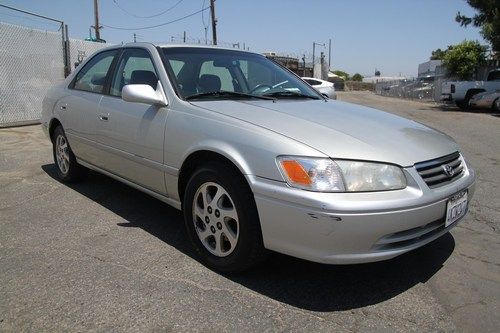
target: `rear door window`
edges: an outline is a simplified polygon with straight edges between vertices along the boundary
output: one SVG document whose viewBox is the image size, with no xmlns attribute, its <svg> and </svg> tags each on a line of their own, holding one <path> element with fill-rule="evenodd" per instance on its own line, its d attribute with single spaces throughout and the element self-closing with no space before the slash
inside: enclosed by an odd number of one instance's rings
<svg viewBox="0 0 500 333">
<path fill-rule="evenodd" d="M 97 93 L 103 93 L 104 88 L 111 64 L 118 51 L 116 50 L 111 50 L 109 51 L 105 51 L 94 56 L 78 73 L 75 78 L 73 85 L 73 89 Z"/>
</svg>

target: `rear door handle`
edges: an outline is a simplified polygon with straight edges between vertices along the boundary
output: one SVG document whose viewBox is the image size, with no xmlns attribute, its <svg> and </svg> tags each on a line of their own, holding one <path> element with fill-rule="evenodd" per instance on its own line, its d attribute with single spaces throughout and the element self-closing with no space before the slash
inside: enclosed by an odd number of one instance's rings
<svg viewBox="0 0 500 333">
<path fill-rule="evenodd" d="M 109 120 L 108 117 L 109 116 L 101 115 L 99 116 L 99 120 L 104 121 L 108 121 Z"/>
<path fill-rule="evenodd" d="M 60 108 L 62 110 L 66 110 L 67 108 L 67 106 L 65 105 L 61 105 Z"/>
</svg>

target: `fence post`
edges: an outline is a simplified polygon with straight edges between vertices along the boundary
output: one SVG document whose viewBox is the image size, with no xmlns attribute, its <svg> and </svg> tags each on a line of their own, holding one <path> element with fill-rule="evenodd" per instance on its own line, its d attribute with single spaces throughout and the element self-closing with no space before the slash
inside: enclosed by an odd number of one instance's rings
<svg viewBox="0 0 500 333">
<path fill-rule="evenodd" d="M 68 33 L 68 25 L 63 23 L 61 23 L 62 36 L 63 56 L 64 72 L 64 77 L 66 77 L 71 73 L 70 60 L 69 40 Z"/>
</svg>

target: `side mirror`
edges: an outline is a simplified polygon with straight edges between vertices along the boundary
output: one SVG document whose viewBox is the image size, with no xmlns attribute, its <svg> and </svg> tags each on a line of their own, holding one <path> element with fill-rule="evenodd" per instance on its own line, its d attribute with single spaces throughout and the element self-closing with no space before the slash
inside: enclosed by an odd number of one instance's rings
<svg viewBox="0 0 500 333">
<path fill-rule="evenodd" d="M 131 102 L 148 104 L 153 105 L 166 106 L 167 104 L 164 99 L 160 91 L 155 91 L 150 85 L 142 84 L 130 84 L 124 86 L 122 90 L 122 98 L 124 101 Z M 161 88 L 160 84 L 159 86 L 160 90 Z"/>
</svg>

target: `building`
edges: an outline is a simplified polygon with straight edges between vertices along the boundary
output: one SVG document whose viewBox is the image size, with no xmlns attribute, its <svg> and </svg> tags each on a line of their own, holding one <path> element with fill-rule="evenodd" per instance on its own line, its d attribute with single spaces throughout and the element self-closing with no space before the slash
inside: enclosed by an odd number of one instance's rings
<svg viewBox="0 0 500 333">
<path fill-rule="evenodd" d="M 418 65 L 418 78 L 426 78 L 433 77 L 437 76 L 436 69 L 442 65 L 442 61 L 440 60 L 429 60 L 429 61 L 422 63 Z"/>
<path fill-rule="evenodd" d="M 307 64 L 304 72 L 304 64 L 297 58 L 286 56 L 282 56 L 278 55 L 274 52 L 266 52 L 262 54 L 267 58 L 277 62 L 290 70 L 296 74 L 300 76 L 312 76 L 312 67 L 308 67 Z"/>
</svg>

